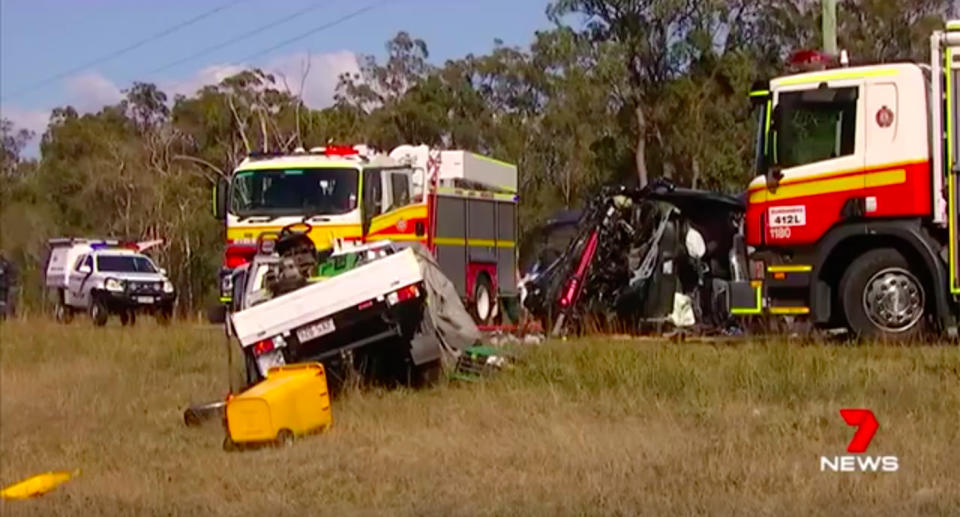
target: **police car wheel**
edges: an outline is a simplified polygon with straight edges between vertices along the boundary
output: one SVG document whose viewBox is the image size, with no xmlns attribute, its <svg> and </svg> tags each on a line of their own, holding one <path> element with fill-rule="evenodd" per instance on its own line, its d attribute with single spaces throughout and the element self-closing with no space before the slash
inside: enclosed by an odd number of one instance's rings
<svg viewBox="0 0 960 517">
<path fill-rule="evenodd" d="M 99 298 L 92 301 L 90 308 L 90 316 L 92 321 L 95 326 L 104 326 L 107 322 L 109 314 L 105 304 Z"/>
<path fill-rule="evenodd" d="M 58 302 L 55 308 L 55 319 L 60 323 L 64 324 L 68 324 L 72 322 L 74 314 L 73 315 L 73 310 L 61 302 Z"/>
</svg>

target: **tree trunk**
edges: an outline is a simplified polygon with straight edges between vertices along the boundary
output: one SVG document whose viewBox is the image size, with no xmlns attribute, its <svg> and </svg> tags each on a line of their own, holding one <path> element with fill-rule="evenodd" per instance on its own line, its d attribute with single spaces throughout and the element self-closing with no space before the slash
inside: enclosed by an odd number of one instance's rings
<svg viewBox="0 0 960 517">
<path fill-rule="evenodd" d="M 645 140 L 647 124 L 642 104 L 638 103 L 635 110 L 637 119 L 637 128 L 638 132 L 635 156 L 637 174 L 638 176 L 638 183 L 640 188 L 644 187 L 648 182 L 648 173 L 645 158 Z"/>
</svg>

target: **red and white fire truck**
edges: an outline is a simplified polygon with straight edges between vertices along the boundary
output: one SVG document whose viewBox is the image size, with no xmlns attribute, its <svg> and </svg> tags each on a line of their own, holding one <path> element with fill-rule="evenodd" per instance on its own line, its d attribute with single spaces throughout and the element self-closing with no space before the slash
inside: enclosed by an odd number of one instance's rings
<svg viewBox="0 0 960 517">
<path fill-rule="evenodd" d="M 748 188 L 745 240 L 750 276 L 731 289 L 732 312 L 741 315 L 787 315 L 805 317 L 820 327 L 847 328 L 858 336 L 903 339 L 912 338 L 926 329 L 956 336 L 960 285 L 958 250 L 958 113 L 960 102 L 960 21 L 955 21 L 930 36 L 930 64 L 892 63 L 856 66 L 817 52 L 797 53 L 798 64 L 820 64 L 817 69 L 780 77 L 758 85 L 751 93 L 758 114 L 757 175 Z"/>
<path fill-rule="evenodd" d="M 248 262 L 257 253 L 256 240 L 265 232 L 304 231 L 319 250 L 386 239 L 400 243 L 420 242 L 432 251 L 439 265 L 481 324 L 492 324 L 499 315 L 499 301 L 518 298 L 516 238 L 517 226 L 517 166 L 462 150 L 437 150 L 422 146 L 403 145 L 386 154 L 360 145 L 319 147 L 286 153 L 251 155 L 240 164 L 230 177 L 218 183 L 214 193 L 214 215 L 225 223 L 226 247 L 221 275 L 221 303 L 228 304 L 232 298 L 231 270 Z"/>
</svg>

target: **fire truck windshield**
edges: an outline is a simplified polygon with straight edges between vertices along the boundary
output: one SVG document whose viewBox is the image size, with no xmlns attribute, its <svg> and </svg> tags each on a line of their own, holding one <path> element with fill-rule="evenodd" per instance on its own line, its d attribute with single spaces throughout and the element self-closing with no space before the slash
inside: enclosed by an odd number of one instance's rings
<svg viewBox="0 0 960 517">
<path fill-rule="evenodd" d="M 232 180 L 230 209 L 232 213 L 239 216 L 268 215 L 274 216 L 307 214 L 318 215 L 337 215 L 347 213 L 357 208 L 358 173 L 356 169 L 332 168 L 319 168 L 315 169 L 289 169 L 242 171 L 237 173 Z"/>
</svg>

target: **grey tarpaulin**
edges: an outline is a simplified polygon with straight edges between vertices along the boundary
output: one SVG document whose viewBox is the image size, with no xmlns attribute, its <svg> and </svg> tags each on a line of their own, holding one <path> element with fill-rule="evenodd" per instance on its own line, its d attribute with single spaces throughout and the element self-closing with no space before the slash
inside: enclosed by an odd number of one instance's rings
<svg viewBox="0 0 960 517">
<path fill-rule="evenodd" d="M 411 243 L 410 246 L 417 256 L 427 292 L 427 311 L 435 329 L 443 351 L 444 360 L 459 357 L 461 351 L 477 343 L 481 337 L 480 332 L 464 305 L 454 285 L 443 273 L 432 255 L 427 248 L 419 243 Z"/>
</svg>

